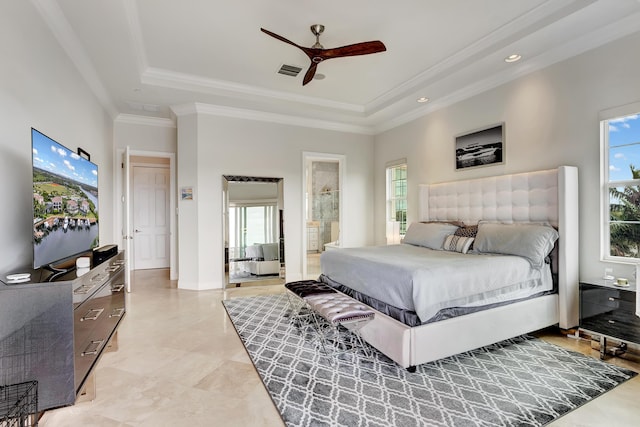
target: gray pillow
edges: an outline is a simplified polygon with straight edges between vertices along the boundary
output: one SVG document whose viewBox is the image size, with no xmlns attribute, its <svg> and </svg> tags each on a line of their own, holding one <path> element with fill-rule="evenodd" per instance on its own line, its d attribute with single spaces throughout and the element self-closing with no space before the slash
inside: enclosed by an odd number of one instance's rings
<svg viewBox="0 0 640 427">
<path fill-rule="evenodd" d="M 553 227 L 547 225 L 524 223 L 505 224 L 501 223 L 487 223 L 479 222 L 478 231 L 474 244 L 475 251 L 482 253 L 494 253 L 520 256 L 526 258 L 534 268 L 542 267 L 553 246 L 559 235 Z"/>
<path fill-rule="evenodd" d="M 265 261 L 278 260 L 279 258 L 279 251 L 278 244 L 276 243 L 270 243 L 266 244 L 262 245 L 263 256 Z"/>
<path fill-rule="evenodd" d="M 418 223 L 414 222 L 409 227 L 403 240 L 403 243 L 430 248 L 432 249 L 441 250 L 446 236 L 454 233 L 458 227 L 447 223 Z"/>
</svg>

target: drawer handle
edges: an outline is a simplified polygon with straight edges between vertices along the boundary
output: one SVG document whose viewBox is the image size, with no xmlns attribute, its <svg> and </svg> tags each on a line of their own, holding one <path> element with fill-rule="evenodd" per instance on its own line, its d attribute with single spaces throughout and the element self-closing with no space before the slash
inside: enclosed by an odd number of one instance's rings
<svg viewBox="0 0 640 427">
<path fill-rule="evenodd" d="M 613 324 L 617 323 L 616 322 L 615 320 L 608 320 L 608 323 Z"/>
<path fill-rule="evenodd" d="M 89 344 L 81 354 L 81 356 L 91 355 L 95 355 L 98 354 L 98 351 L 104 341 L 105 340 L 99 340 L 97 341 L 91 341 Z M 93 349 L 89 349 L 93 347 Z"/>
<path fill-rule="evenodd" d="M 124 314 L 125 310 L 124 308 L 117 308 L 119 309 L 114 309 L 110 315 L 109 314 L 109 318 L 116 317 L 120 317 Z"/>
<path fill-rule="evenodd" d="M 85 316 L 81 317 L 80 320 L 81 322 L 87 320 L 97 320 L 104 310 L 104 308 L 99 308 L 101 309 L 93 309 L 89 310 Z"/>
<path fill-rule="evenodd" d="M 609 297 L 608 296 L 608 300 L 611 301 L 617 301 L 618 299 L 619 298 Z"/>
<path fill-rule="evenodd" d="M 112 286 L 111 290 L 113 293 L 117 293 L 122 291 L 124 289 L 124 285 L 123 284 L 120 284 Z"/>
</svg>

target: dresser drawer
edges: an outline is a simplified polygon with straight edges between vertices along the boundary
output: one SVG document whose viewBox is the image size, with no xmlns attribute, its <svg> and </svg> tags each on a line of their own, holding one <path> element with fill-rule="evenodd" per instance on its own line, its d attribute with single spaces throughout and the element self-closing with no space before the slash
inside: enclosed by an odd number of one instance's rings
<svg viewBox="0 0 640 427">
<path fill-rule="evenodd" d="M 112 267 L 105 264 L 102 276 L 109 274 L 108 280 L 90 291 L 83 301 L 77 303 L 74 312 L 75 388 L 79 393 L 89 374 L 100 357 L 104 348 L 115 331 L 119 323 L 125 314 L 125 300 L 124 269 L 119 266 Z"/>
</svg>

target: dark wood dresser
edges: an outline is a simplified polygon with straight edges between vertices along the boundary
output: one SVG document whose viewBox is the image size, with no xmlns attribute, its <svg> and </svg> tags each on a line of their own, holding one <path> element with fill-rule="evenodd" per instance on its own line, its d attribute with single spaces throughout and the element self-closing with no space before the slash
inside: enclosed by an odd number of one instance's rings
<svg viewBox="0 0 640 427">
<path fill-rule="evenodd" d="M 120 252 L 81 275 L 75 270 L 60 276 L 53 282 L 46 282 L 48 272 L 31 270 L 31 281 L 19 284 L 7 284 L 0 280 L 0 385 L 8 385 L 38 380 L 38 407 L 39 411 L 73 404 L 86 390 L 90 397 L 93 393 L 93 371 L 101 356 L 109 344 L 114 342 L 118 327 L 126 312 L 125 299 L 125 264 L 124 253 Z"/>
</svg>

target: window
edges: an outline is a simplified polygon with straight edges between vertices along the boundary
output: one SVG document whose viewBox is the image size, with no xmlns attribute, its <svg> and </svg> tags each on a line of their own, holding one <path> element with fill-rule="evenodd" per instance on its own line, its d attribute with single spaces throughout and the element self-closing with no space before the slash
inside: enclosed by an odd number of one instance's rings
<svg viewBox="0 0 640 427">
<path fill-rule="evenodd" d="M 386 216 L 387 222 L 387 243 L 399 243 L 399 239 L 405 235 L 407 226 L 407 167 L 406 160 L 403 159 L 388 165 L 386 170 L 387 190 L 386 198 L 387 200 L 387 212 Z"/>
<path fill-rule="evenodd" d="M 277 242 L 277 210 L 275 204 L 256 205 L 250 204 L 235 203 L 229 207 L 229 255 L 231 259 L 245 257 L 245 248 L 254 244 L 267 243 L 273 243 Z"/>
<path fill-rule="evenodd" d="M 603 194 L 603 245 L 605 259 L 627 259 L 632 258 L 636 260 L 640 257 L 640 113 L 615 116 L 602 121 L 603 157 L 603 174 L 605 184 Z"/>
</svg>

